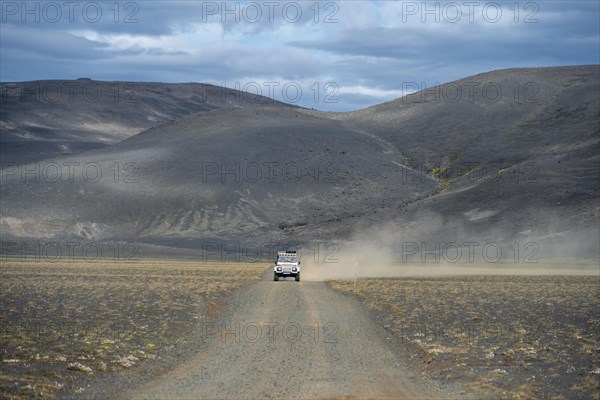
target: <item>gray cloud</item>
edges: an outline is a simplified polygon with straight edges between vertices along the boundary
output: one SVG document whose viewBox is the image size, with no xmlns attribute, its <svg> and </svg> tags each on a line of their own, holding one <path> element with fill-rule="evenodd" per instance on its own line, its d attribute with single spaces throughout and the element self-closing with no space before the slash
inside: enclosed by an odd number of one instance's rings
<svg viewBox="0 0 600 400">
<path fill-rule="evenodd" d="M 2 38 L 0 42 L 2 46 L 2 52 L 3 58 L 7 55 L 8 60 L 21 54 L 27 54 L 31 56 L 35 56 L 39 59 L 68 59 L 72 60 L 79 59 L 90 59 L 106 57 L 106 52 L 107 44 L 90 40 L 80 37 L 75 36 L 67 32 L 59 31 L 42 31 L 35 29 L 19 29 L 13 26 L 8 26 L 2 28 Z M 60 47 L 55 44 L 60 42 Z"/>
</svg>

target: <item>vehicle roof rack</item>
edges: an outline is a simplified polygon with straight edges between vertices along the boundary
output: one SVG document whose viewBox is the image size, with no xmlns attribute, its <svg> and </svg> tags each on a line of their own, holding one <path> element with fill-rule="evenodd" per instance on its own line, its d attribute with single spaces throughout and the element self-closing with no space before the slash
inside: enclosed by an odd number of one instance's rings
<svg viewBox="0 0 600 400">
<path fill-rule="evenodd" d="M 278 257 L 298 257 L 298 254 L 294 251 L 295 252 L 283 251 L 279 251 L 278 253 Z"/>
</svg>

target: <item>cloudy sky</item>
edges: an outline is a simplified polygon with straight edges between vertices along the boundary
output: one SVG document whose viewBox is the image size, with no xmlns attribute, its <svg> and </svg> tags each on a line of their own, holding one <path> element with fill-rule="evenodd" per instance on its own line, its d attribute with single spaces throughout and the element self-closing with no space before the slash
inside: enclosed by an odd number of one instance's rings
<svg viewBox="0 0 600 400">
<path fill-rule="evenodd" d="M 183 82 L 212 82 L 323 110 L 351 110 L 397 98 L 416 83 L 429 86 L 496 69 L 518 67 L 600 64 L 600 7 L 597 1 L 518 1 L 500 2 L 472 1 L 440 2 L 400 1 L 268 1 L 86 1 L 26 2 L 1 0 L 0 5 L 0 80 L 11 81 L 88 77 L 100 80 Z"/>
</svg>

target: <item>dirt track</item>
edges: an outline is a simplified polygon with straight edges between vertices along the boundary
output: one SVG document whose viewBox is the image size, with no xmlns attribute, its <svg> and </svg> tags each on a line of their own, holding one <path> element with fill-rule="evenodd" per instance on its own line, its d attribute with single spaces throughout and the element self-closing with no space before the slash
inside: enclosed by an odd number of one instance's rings
<svg viewBox="0 0 600 400">
<path fill-rule="evenodd" d="M 291 280 L 273 282 L 270 273 L 264 275 L 263 279 L 237 292 L 229 301 L 227 307 L 216 322 L 203 324 L 202 330 L 207 349 L 160 379 L 123 394 L 123 398 L 156 399 L 174 398 L 199 399 L 289 398 L 314 399 L 345 398 L 423 399 L 437 397 L 416 384 L 416 374 L 408 371 L 401 358 L 387 342 L 383 329 L 375 325 L 357 301 L 334 291 L 322 282 L 295 282 Z"/>
</svg>

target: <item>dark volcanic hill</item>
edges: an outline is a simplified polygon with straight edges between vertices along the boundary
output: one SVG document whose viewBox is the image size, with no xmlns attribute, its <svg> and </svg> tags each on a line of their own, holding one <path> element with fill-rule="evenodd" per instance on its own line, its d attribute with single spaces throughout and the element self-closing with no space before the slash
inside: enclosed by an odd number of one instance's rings
<svg viewBox="0 0 600 400">
<path fill-rule="evenodd" d="M 179 87 L 189 95 L 156 96 L 153 109 L 173 111 L 152 127 L 115 144 L 3 170 L 0 217 L 3 239 L 126 241 L 195 248 L 208 241 L 248 243 L 316 242 L 341 241 L 362 236 L 398 247 L 403 242 L 427 243 L 429 247 L 451 243 L 498 243 L 505 249 L 516 243 L 524 252 L 532 242 L 539 248 L 537 257 L 598 257 L 600 156 L 600 77 L 598 65 L 577 67 L 502 70 L 476 76 L 353 113 L 321 113 L 267 101 L 248 104 L 237 102 L 225 106 L 191 101 L 192 85 Z M 118 115 L 115 119 L 98 117 L 98 123 L 118 120 L 120 125 L 135 126 L 129 108 L 97 106 Z M 10 120 L 25 126 L 15 106 Z M 98 133 L 97 138 L 120 136 L 109 130 Z M 135 121 L 142 120 L 146 106 L 137 109 Z M 27 104 L 28 113 L 36 113 L 35 105 Z"/>
<path fill-rule="evenodd" d="M 600 239 L 600 66 L 514 69 L 490 72 L 412 94 L 391 102 L 335 117 L 356 128 L 364 130 L 387 141 L 406 155 L 410 167 L 436 176 L 445 187 L 437 195 L 411 203 L 401 214 L 392 209 L 389 213 L 405 236 L 445 245 L 455 237 L 460 244 L 466 241 L 482 242 L 519 243 L 520 247 L 530 242 L 535 243 L 545 256 L 574 257 L 592 254 L 597 258 Z"/>
<path fill-rule="evenodd" d="M 423 179 L 416 173 L 402 168 L 403 157 L 396 152 L 391 152 L 378 139 L 347 128 L 337 120 L 304 114 L 301 110 L 267 106 L 261 110 L 238 108 L 195 114 L 134 136 L 114 146 L 81 154 L 40 162 L 40 182 L 22 181 L 22 171 L 4 173 L 3 205 L 19 204 L 19 207 L 2 207 L 12 212 L 3 219 L 2 231 L 37 237 L 64 237 L 103 240 L 114 238 L 131 238 L 160 242 L 166 239 L 178 244 L 188 239 L 248 239 L 275 240 L 295 226 L 319 230 L 324 237 L 337 238 L 341 232 L 331 233 L 327 226 L 332 222 L 342 223 L 347 231 L 354 227 L 349 222 L 364 215 L 365 207 L 377 206 L 386 202 L 409 201 L 436 191 L 439 183 L 429 178 Z M 50 183 L 42 172 L 44 165 L 75 165 L 72 182 L 67 176 Z M 402 180 L 407 182 L 401 186 L 394 183 Z"/>
<path fill-rule="evenodd" d="M 36 161 L 64 154 L 70 154 L 111 145 L 152 127 L 158 126 L 192 113 L 233 106 L 254 108 L 267 104 L 275 104 L 284 107 L 291 107 L 267 98 L 212 85 L 192 83 L 182 84 L 95 81 L 88 79 L 79 79 L 74 81 L 62 80 L 53 80 L 0 84 L 0 156 L 3 163 L 19 163 Z"/>
</svg>

